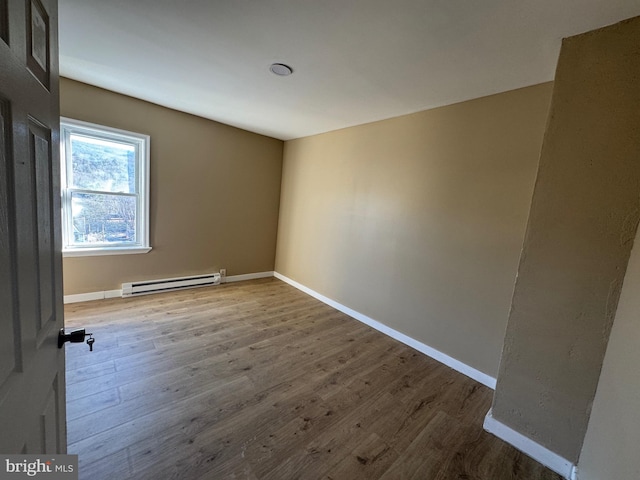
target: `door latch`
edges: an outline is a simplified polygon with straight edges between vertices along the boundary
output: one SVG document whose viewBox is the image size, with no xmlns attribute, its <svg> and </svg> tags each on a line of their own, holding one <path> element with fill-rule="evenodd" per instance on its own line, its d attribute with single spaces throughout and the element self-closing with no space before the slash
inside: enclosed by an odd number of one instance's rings
<svg viewBox="0 0 640 480">
<path fill-rule="evenodd" d="M 80 343 L 85 341 L 86 336 L 90 337 L 86 341 L 91 351 L 93 351 L 93 344 L 95 340 L 92 335 L 92 333 L 86 333 L 85 328 L 81 329 L 75 330 L 69 333 L 65 333 L 64 328 L 59 329 L 58 342 L 58 348 L 62 348 L 66 342 L 76 343 Z"/>
</svg>

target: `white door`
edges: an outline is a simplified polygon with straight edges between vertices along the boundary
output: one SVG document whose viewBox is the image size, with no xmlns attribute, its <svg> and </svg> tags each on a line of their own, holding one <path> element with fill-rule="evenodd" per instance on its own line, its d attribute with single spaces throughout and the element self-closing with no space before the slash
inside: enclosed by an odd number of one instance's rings
<svg viewBox="0 0 640 480">
<path fill-rule="evenodd" d="M 58 331 L 63 327 L 62 275 L 60 222 L 59 167 L 59 121 L 57 0 L 0 0 L 0 452 L 5 454 L 20 453 L 66 453 L 64 349 L 58 349 L 57 342 Z"/>
</svg>

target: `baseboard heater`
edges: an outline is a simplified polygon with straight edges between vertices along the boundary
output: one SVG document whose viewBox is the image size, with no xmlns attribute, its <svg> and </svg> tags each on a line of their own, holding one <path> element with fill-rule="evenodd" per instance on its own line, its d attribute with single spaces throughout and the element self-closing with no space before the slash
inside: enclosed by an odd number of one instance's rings
<svg viewBox="0 0 640 480">
<path fill-rule="evenodd" d="M 211 274 L 165 279 L 142 281 L 127 283 L 122 283 L 122 297 L 127 297 L 165 292 L 175 290 L 199 287 L 217 285 L 221 283 L 221 277 L 219 273 L 213 273 Z"/>
</svg>

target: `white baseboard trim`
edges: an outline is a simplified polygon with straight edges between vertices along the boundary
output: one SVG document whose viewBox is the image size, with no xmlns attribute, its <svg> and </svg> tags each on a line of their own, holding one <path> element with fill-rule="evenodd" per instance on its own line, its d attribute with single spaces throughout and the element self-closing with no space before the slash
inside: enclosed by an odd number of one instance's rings
<svg viewBox="0 0 640 480">
<path fill-rule="evenodd" d="M 112 290 L 108 291 L 93 292 L 80 294 L 64 295 L 64 304 L 76 303 L 97 300 L 120 297 L 122 296 L 122 290 Z"/>
<path fill-rule="evenodd" d="M 249 280 L 256 279 L 272 277 L 274 276 L 274 271 L 264 271 L 266 272 L 261 272 L 248 274 L 244 274 L 231 276 L 226 276 L 223 283 L 229 283 Z"/>
<path fill-rule="evenodd" d="M 572 468 L 571 474 L 569 478 L 569 480 L 578 480 L 578 469 L 577 465 L 574 465 Z"/>
<path fill-rule="evenodd" d="M 485 417 L 483 428 L 488 432 L 503 440 L 527 455 L 565 478 L 569 480 L 577 480 L 577 471 L 576 467 L 573 463 L 548 449 L 497 420 L 492 415 L 492 410 L 490 410 Z"/>
<path fill-rule="evenodd" d="M 496 386 L 496 379 L 474 368 L 467 365 L 462 362 L 385 325 L 363 314 L 341 304 L 275 271 L 274 276 L 330 306 L 369 326 L 397 340 L 434 359 L 475 380 L 494 390 Z"/>
<path fill-rule="evenodd" d="M 120 297 L 122 296 L 122 289 L 116 290 L 92 292 L 79 294 L 64 295 L 64 304 L 76 303 Z M 248 274 L 244 274 L 232 276 L 227 276 L 222 283 L 229 283 L 261 278 L 274 277 L 274 271 L 268 271 L 266 272 L 261 272 Z"/>
</svg>

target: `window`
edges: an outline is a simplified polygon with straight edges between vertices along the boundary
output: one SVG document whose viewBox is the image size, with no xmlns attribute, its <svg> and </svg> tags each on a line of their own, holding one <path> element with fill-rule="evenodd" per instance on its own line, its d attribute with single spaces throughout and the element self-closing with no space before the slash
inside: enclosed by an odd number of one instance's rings
<svg viewBox="0 0 640 480">
<path fill-rule="evenodd" d="M 150 250 L 148 233 L 149 187 L 149 136 L 65 118 L 61 118 L 61 134 L 63 246 L 63 256 L 145 253 Z"/>
</svg>

